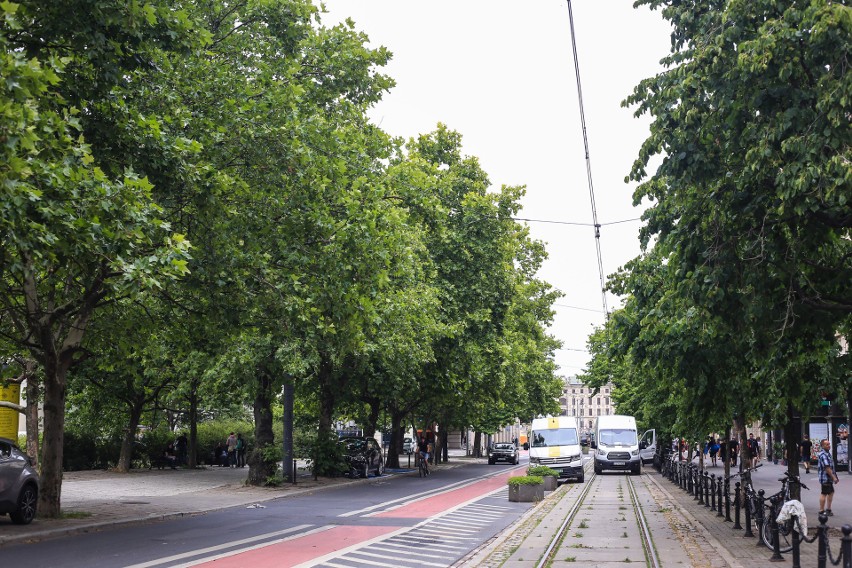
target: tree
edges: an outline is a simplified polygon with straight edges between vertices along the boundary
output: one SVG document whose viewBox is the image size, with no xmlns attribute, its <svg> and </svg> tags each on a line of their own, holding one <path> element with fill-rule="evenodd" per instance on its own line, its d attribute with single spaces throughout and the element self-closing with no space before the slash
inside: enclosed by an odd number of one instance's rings
<svg viewBox="0 0 852 568">
<path fill-rule="evenodd" d="M 40 21 L 37 6 L 15 17 L 15 5 L 4 4 L 0 43 L 4 49 L 3 74 L 16 87 L 3 93 L 2 103 L 7 110 L 0 118 L 0 130 L 8 142 L 2 146 L 4 168 L 0 169 L 3 238 L 0 253 L 4 268 L 0 282 L 0 299 L 3 303 L 2 333 L 9 343 L 29 351 L 44 371 L 44 432 L 41 476 L 40 513 L 47 518 L 59 515 L 62 469 L 62 447 L 67 371 L 86 355 L 81 346 L 86 331 L 100 305 L 141 289 L 159 286 L 162 280 L 184 274 L 189 243 L 179 234 L 170 234 L 170 226 L 159 218 L 160 210 L 151 199 L 151 183 L 129 171 L 113 179 L 97 166 L 89 148 L 80 137 L 80 109 L 63 98 L 61 76 L 64 70 L 60 52 L 50 50 L 38 30 L 19 27 L 20 20 L 30 25 Z M 28 52 L 37 54 L 39 58 L 27 58 Z"/>
</svg>

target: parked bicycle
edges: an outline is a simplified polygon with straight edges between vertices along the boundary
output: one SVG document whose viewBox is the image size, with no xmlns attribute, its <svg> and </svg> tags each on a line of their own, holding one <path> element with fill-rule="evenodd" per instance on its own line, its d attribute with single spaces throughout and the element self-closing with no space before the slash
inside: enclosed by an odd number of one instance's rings
<svg viewBox="0 0 852 568">
<path fill-rule="evenodd" d="M 770 514 L 765 516 L 761 529 L 761 539 L 768 548 L 773 549 L 773 544 L 771 530 L 771 522 L 773 516 L 777 516 L 784 504 L 791 500 L 790 486 L 794 483 L 807 490 L 809 488 L 801 482 L 799 476 L 790 476 L 788 472 L 784 472 L 784 477 L 778 480 L 783 484 L 781 490 L 770 498 L 778 498 L 779 507 L 775 510 L 771 510 Z M 793 547 L 793 530 L 792 519 L 784 523 L 778 524 L 779 552 L 784 553 L 791 551 Z"/>
<path fill-rule="evenodd" d="M 764 510 L 765 506 L 759 494 L 754 488 L 750 474 L 759 468 L 764 464 L 759 464 L 753 467 L 747 468 L 740 472 L 732 474 L 727 478 L 730 480 L 740 476 L 742 480 L 741 487 L 742 494 L 740 503 L 742 507 L 748 509 L 747 513 L 754 530 L 762 540 L 762 523 L 765 519 Z"/>
</svg>

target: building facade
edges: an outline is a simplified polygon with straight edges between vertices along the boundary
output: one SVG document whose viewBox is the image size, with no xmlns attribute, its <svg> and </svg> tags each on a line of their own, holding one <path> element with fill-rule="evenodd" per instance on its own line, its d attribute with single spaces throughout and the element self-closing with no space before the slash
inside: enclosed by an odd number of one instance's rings
<svg viewBox="0 0 852 568">
<path fill-rule="evenodd" d="M 575 376 L 569 376 L 564 379 L 562 394 L 559 400 L 562 415 L 576 417 L 581 431 L 586 432 L 592 430 L 596 416 L 615 414 L 615 408 L 611 396 L 613 385 L 609 383 L 600 388 L 598 393 L 593 395 L 594 390 L 583 383 Z"/>
</svg>

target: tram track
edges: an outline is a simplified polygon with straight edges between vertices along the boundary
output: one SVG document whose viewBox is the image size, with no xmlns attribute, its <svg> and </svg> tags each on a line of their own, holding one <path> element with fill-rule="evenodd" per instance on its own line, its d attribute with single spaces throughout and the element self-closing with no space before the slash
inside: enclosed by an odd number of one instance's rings
<svg viewBox="0 0 852 568">
<path fill-rule="evenodd" d="M 587 549 L 594 549 L 596 555 L 600 555 L 603 549 L 615 560 L 639 561 L 642 557 L 649 568 L 659 568 L 661 564 L 651 536 L 651 532 L 634 482 L 643 478 L 626 475 L 593 474 L 586 481 L 585 486 L 568 509 L 563 521 L 550 541 L 535 568 L 549 568 L 566 563 L 578 562 Z M 617 534 L 618 530 L 622 530 L 622 534 Z"/>
</svg>

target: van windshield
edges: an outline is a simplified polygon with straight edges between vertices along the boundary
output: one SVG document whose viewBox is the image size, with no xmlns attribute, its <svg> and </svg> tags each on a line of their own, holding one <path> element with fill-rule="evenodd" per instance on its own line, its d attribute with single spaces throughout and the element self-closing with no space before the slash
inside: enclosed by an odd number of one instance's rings
<svg viewBox="0 0 852 568">
<path fill-rule="evenodd" d="M 637 445 L 637 434 L 635 430 L 629 429 L 603 429 L 599 431 L 599 437 L 598 444 L 605 446 L 619 446 L 617 445 L 632 446 Z"/>
<path fill-rule="evenodd" d="M 579 444 L 576 428 L 563 428 L 559 429 L 552 429 L 533 431 L 531 437 L 532 447 L 541 447 L 560 446 L 575 445 Z"/>
</svg>

